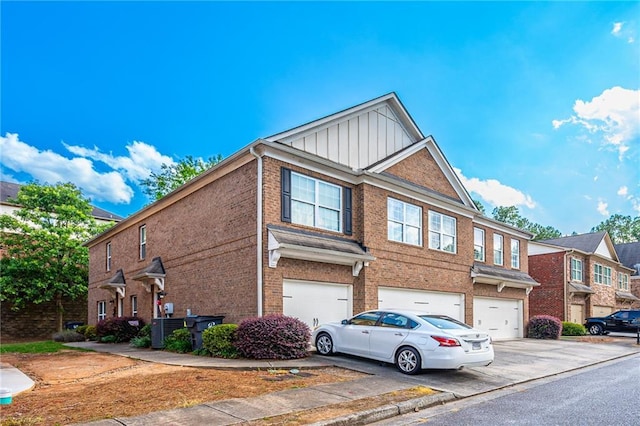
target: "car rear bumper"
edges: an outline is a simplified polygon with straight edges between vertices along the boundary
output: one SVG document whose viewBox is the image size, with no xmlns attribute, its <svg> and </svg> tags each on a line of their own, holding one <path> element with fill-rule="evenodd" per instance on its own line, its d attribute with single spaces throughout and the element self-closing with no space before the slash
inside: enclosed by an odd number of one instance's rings
<svg viewBox="0 0 640 426">
<path fill-rule="evenodd" d="M 475 367 L 486 366 L 492 363 L 494 359 L 494 351 L 491 345 L 489 348 L 471 352 L 466 352 L 460 347 L 439 347 L 422 355 L 422 369 L 459 369 L 465 367 Z"/>
</svg>

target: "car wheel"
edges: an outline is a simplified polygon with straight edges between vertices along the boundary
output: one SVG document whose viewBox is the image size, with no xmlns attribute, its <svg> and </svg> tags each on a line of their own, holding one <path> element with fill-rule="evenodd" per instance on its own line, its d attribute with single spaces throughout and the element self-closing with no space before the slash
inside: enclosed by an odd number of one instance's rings
<svg viewBox="0 0 640 426">
<path fill-rule="evenodd" d="M 333 354 L 333 342 L 331 336 L 327 333 L 322 333 L 317 336 L 315 344 L 318 354 L 326 356 Z"/>
<path fill-rule="evenodd" d="M 395 362 L 396 366 L 402 373 L 411 375 L 416 374 L 421 370 L 421 359 L 420 355 L 416 349 L 409 347 L 402 347 L 397 353 L 395 358 Z"/>
<path fill-rule="evenodd" d="M 598 335 L 602 334 L 604 330 L 601 324 L 592 324 L 589 326 L 589 330 L 590 334 L 594 335 Z"/>
</svg>

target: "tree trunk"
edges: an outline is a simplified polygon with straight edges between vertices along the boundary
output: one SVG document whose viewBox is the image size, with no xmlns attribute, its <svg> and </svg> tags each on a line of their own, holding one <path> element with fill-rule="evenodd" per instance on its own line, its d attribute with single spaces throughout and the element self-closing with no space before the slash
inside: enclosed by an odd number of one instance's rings
<svg viewBox="0 0 640 426">
<path fill-rule="evenodd" d="M 57 293 L 56 298 L 56 308 L 58 327 L 57 327 L 59 332 L 63 331 L 63 318 L 64 310 L 62 302 L 62 295 L 61 293 Z"/>
</svg>

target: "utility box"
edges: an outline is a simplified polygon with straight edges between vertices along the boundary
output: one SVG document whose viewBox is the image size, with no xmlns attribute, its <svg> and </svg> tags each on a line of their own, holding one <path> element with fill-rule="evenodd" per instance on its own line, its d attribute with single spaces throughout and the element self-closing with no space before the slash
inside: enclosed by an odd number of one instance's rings
<svg viewBox="0 0 640 426">
<path fill-rule="evenodd" d="M 156 318 L 152 320 L 151 327 L 151 341 L 152 339 L 151 347 L 154 349 L 160 349 L 164 348 L 164 339 L 168 336 L 175 330 L 184 328 L 184 318 Z"/>
<path fill-rule="evenodd" d="M 192 343 L 192 350 L 202 349 L 202 332 L 207 329 L 216 325 L 222 324 L 224 316 L 189 316 L 184 319 L 184 324 L 191 333 Z"/>
</svg>

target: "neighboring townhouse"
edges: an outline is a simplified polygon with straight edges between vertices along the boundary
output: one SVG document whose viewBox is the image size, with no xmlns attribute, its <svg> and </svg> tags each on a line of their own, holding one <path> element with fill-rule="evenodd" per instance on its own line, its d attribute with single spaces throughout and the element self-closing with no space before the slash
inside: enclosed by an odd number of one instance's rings
<svg viewBox="0 0 640 426">
<path fill-rule="evenodd" d="M 620 289 L 628 289 L 636 297 L 640 298 L 640 242 L 632 242 L 630 243 L 625 243 L 617 244 L 614 246 L 620 261 L 625 266 L 633 270 L 633 271 L 630 277 L 620 277 L 618 283 Z M 636 301 L 633 305 L 634 308 L 640 308 L 640 301 Z"/>
<path fill-rule="evenodd" d="M 530 296 L 530 315 L 550 315 L 566 321 L 582 324 L 587 317 L 607 315 L 619 309 L 631 307 L 640 300 L 630 292 L 629 280 L 634 270 L 621 263 L 614 246 L 608 234 L 604 231 L 594 233 L 582 234 L 547 240 L 530 242 L 528 254 L 529 273 L 541 285 L 533 290 Z"/>
<path fill-rule="evenodd" d="M 528 313 L 528 293 L 538 284 L 528 275 L 527 246 L 531 234 L 481 215 L 432 137 L 423 135 L 394 92 L 307 124 L 256 141 L 220 162 L 216 166 L 87 243 L 90 250 L 89 317 L 92 324 L 107 316 L 107 306 L 113 303 L 115 315 L 136 315 L 147 321 L 171 313 L 175 318 L 191 314 L 225 316 L 225 321 L 236 323 L 248 317 L 277 313 L 298 317 L 312 327 L 320 323 L 341 320 L 366 309 L 400 307 L 445 314 L 488 331 L 496 338 L 521 338 Z"/>
<path fill-rule="evenodd" d="M 0 321 L 2 325 L 2 338 L 49 337 L 56 331 L 56 307 L 54 302 L 30 306 L 19 311 L 11 311 L 9 302 L 3 302 L 0 311 Z M 0 214 L 12 214 L 22 208 L 11 201 L 16 198 L 21 186 L 15 183 L 0 181 Z M 64 303 L 65 308 L 64 321 L 87 321 L 87 298 L 79 298 L 73 301 L 68 301 Z M 100 223 L 118 222 L 124 218 L 94 206 L 92 212 L 94 219 Z M 0 258 L 4 254 L 0 246 Z"/>
</svg>

